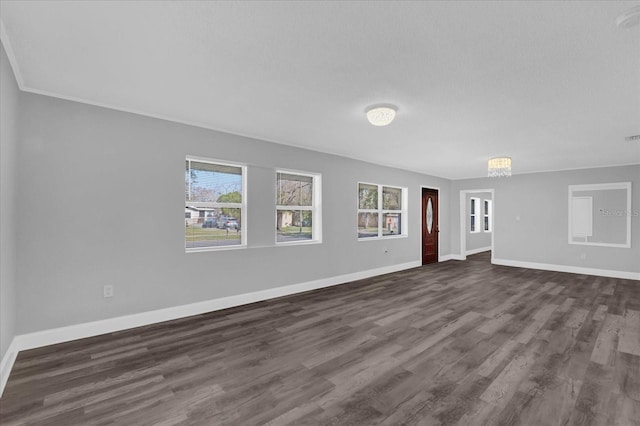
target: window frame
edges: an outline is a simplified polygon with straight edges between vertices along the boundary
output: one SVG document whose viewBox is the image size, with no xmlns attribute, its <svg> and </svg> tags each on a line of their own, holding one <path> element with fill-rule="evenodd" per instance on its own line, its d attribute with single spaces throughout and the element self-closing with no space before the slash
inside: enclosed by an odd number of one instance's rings
<svg viewBox="0 0 640 426">
<path fill-rule="evenodd" d="M 275 207 L 274 240 L 276 246 L 306 245 L 313 244 L 322 244 L 322 185 L 321 181 L 322 175 L 319 173 L 280 168 L 275 169 Z M 277 204 L 278 196 L 278 173 L 308 177 L 312 177 L 312 206 L 291 206 Z M 308 240 L 282 241 L 278 241 L 277 216 L 279 210 L 296 211 L 312 211 L 312 238 Z"/>
<path fill-rule="evenodd" d="M 619 182 L 590 184 L 568 185 L 568 244 L 621 248 L 632 248 L 632 243 L 631 237 L 632 233 L 632 216 L 637 216 L 637 211 L 633 210 L 632 197 L 632 182 Z M 625 221 L 626 234 L 624 241 L 610 242 L 604 242 L 588 241 L 594 231 L 594 205 L 593 195 L 582 194 L 582 195 L 574 193 L 587 192 L 606 191 L 608 190 L 622 190 L 626 191 L 625 197 L 626 199 L 625 208 L 616 212 L 614 216 L 627 219 Z M 586 218 L 588 221 L 589 235 L 574 235 L 574 222 L 580 218 L 575 215 L 580 212 L 576 210 L 577 206 L 574 200 L 587 197 L 593 198 L 588 203 L 588 208 L 591 212 Z M 574 238 L 584 238 L 586 241 L 578 241 Z M 602 208 L 598 210 L 601 215 L 605 214 Z"/>
<path fill-rule="evenodd" d="M 225 166 L 236 167 L 241 169 L 241 189 L 242 201 L 239 203 L 211 202 L 211 207 L 218 208 L 240 208 L 240 221 L 241 225 L 240 232 L 240 244 L 203 247 L 187 247 L 186 230 L 184 236 L 185 252 L 188 253 L 245 249 L 247 248 L 247 168 L 246 164 L 191 155 L 185 155 L 185 161 L 191 161 L 216 165 Z M 185 199 L 185 207 L 188 202 Z"/>
<path fill-rule="evenodd" d="M 492 232 L 493 223 L 492 216 L 492 200 L 483 199 L 483 217 L 482 228 L 483 232 L 490 233 Z M 486 217 L 486 222 L 485 220 Z"/>
<path fill-rule="evenodd" d="M 478 214 L 481 199 L 477 197 L 469 197 L 469 232 L 473 234 L 481 232 L 481 228 L 484 228 L 484 225 L 480 226 L 478 220 L 480 214 Z"/>
<path fill-rule="evenodd" d="M 376 241 L 389 239 L 404 238 L 408 238 L 408 188 L 401 186 L 374 183 L 362 181 L 358 181 L 356 185 L 356 233 L 357 241 Z M 378 235 L 369 237 L 358 237 L 358 218 L 361 213 L 376 213 L 378 216 Z M 359 203 L 360 185 L 376 186 L 378 193 L 376 209 L 361 209 Z M 401 204 L 400 209 L 396 210 L 392 209 L 383 209 L 383 198 L 384 188 L 396 189 L 401 191 Z M 401 215 L 400 224 L 401 233 L 390 235 L 384 235 L 384 215 L 390 213 L 398 213 Z"/>
</svg>

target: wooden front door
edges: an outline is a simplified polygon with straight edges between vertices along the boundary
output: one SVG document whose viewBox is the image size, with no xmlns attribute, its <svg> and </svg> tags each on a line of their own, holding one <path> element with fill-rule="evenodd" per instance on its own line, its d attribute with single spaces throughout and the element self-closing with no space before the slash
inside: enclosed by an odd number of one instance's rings
<svg viewBox="0 0 640 426">
<path fill-rule="evenodd" d="M 423 188 L 422 191 L 422 265 L 438 262 L 438 236 L 439 232 L 438 221 L 438 190 Z"/>
</svg>

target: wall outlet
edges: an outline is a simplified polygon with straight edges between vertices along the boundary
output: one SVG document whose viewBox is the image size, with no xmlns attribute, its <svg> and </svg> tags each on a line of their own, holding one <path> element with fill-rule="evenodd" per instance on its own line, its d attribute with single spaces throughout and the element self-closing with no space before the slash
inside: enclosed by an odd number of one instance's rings
<svg viewBox="0 0 640 426">
<path fill-rule="evenodd" d="M 585 260 L 587 257 L 586 253 L 581 253 L 580 255 L 580 259 L 583 260 Z"/>
<path fill-rule="evenodd" d="M 113 285 L 104 285 L 103 290 L 103 296 L 104 298 L 108 298 L 113 297 L 114 293 L 114 289 Z"/>
</svg>

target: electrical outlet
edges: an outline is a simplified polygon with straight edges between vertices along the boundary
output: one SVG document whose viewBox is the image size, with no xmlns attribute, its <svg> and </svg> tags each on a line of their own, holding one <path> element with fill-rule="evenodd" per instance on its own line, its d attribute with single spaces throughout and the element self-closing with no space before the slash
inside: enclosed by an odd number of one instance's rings
<svg viewBox="0 0 640 426">
<path fill-rule="evenodd" d="M 580 259 L 583 260 L 585 260 L 587 257 L 586 253 L 581 253 L 580 255 Z"/>
<path fill-rule="evenodd" d="M 108 298 L 113 297 L 114 293 L 114 289 L 113 285 L 104 285 L 103 290 L 103 296 L 104 298 Z"/>
</svg>

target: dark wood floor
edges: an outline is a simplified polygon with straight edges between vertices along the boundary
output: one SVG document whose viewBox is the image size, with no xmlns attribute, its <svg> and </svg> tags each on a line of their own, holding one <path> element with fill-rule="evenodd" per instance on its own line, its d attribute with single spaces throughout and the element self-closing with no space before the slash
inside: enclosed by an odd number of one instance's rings
<svg viewBox="0 0 640 426">
<path fill-rule="evenodd" d="M 450 261 L 294 296 L 20 353 L 0 403 L 1 424 L 74 425 L 376 425 L 449 425 L 640 425 L 640 282 L 627 280 L 493 266 L 484 252 L 463 262 Z"/>
</svg>

